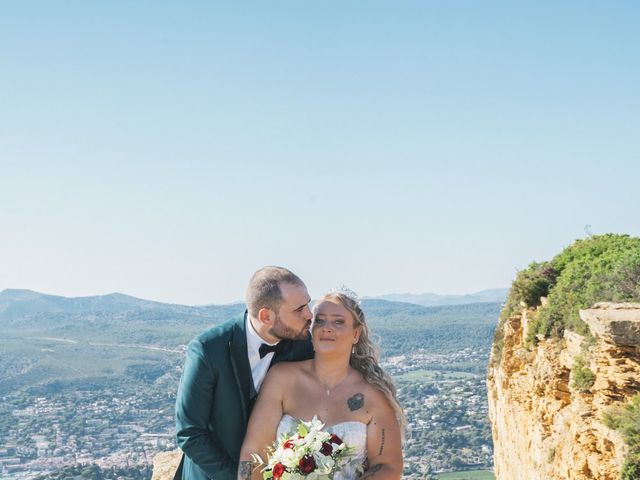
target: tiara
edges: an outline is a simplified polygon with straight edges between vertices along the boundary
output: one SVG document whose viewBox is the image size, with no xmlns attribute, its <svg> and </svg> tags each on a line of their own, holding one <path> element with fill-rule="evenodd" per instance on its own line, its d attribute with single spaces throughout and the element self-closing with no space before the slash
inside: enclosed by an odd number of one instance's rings
<svg viewBox="0 0 640 480">
<path fill-rule="evenodd" d="M 358 305 L 362 305 L 360 299 L 356 292 L 355 292 L 344 284 L 340 286 L 332 288 L 329 292 L 329 294 L 339 294 L 347 297 L 353 301 Z"/>
</svg>

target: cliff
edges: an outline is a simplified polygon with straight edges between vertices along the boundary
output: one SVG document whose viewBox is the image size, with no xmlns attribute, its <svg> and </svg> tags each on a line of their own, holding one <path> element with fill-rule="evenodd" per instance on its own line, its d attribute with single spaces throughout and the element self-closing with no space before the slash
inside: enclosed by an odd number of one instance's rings
<svg viewBox="0 0 640 480">
<path fill-rule="evenodd" d="M 179 448 L 172 451 L 164 452 L 154 455 L 153 462 L 153 471 L 152 480 L 173 480 L 176 471 L 180 463 L 182 452 Z"/>
<path fill-rule="evenodd" d="M 585 321 L 595 339 L 565 330 L 563 338 L 539 338 L 536 346 L 526 346 L 527 325 L 536 315 L 538 309 L 530 308 L 513 314 L 501 325 L 502 345 L 494 346 L 487 379 L 490 418 L 494 443 L 495 477 L 500 480 L 518 480 L 589 479 L 618 480 L 627 449 L 619 433 L 607 427 L 603 421 L 603 414 L 614 406 L 627 403 L 632 396 L 640 391 L 640 304 L 598 303 L 593 308 L 580 311 L 580 318 Z M 593 374 L 580 375 L 587 367 Z"/>
</svg>

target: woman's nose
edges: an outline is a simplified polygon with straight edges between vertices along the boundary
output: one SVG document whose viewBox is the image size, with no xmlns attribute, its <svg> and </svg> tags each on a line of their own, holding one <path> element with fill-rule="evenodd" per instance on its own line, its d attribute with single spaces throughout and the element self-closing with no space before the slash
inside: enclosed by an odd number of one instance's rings
<svg viewBox="0 0 640 480">
<path fill-rule="evenodd" d="M 330 323 L 330 322 L 326 322 L 321 326 L 322 330 L 329 331 L 333 331 L 333 324 Z"/>
</svg>

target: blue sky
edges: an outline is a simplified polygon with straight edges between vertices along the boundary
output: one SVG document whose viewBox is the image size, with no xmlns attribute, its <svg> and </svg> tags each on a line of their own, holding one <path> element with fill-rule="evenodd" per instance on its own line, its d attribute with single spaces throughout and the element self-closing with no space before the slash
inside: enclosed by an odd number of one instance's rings
<svg viewBox="0 0 640 480">
<path fill-rule="evenodd" d="M 314 296 L 342 282 L 364 295 L 403 292 L 463 293 L 509 285 L 516 271 L 534 260 L 549 259 L 591 227 L 593 233 L 617 232 L 639 235 L 640 113 L 639 11 L 637 2 L 336 2 L 42 2 L 5 3 L 0 20 L 0 288 L 25 288 L 68 296 L 122 292 L 150 299 L 189 304 L 220 303 L 242 298 L 248 276 L 262 264 L 282 264 L 302 275 Z"/>
</svg>

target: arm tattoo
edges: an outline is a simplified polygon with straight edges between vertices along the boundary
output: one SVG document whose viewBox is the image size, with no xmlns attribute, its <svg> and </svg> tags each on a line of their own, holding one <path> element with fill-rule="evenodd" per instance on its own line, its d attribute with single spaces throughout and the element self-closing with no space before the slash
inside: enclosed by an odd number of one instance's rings
<svg viewBox="0 0 640 480">
<path fill-rule="evenodd" d="M 361 393 L 357 393 L 351 397 L 347 400 L 348 408 L 349 406 L 350 411 L 354 411 L 359 409 L 362 408 L 364 401 L 364 395 Z"/>
<path fill-rule="evenodd" d="M 368 479 L 373 476 L 384 466 L 380 464 L 376 464 L 374 465 L 373 465 L 367 470 L 364 473 L 358 480 L 364 480 Z"/>
<path fill-rule="evenodd" d="M 382 455 L 384 449 L 385 439 L 385 431 L 384 427 L 381 431 L 381 443 L 378 455 Z"/>
<path fill-rule="evenodd" d="M 250 480 L 252 476 L 253 466 L 252 461 L 240 461 L 238 469 L 238 480 Z"/>
</svg>

